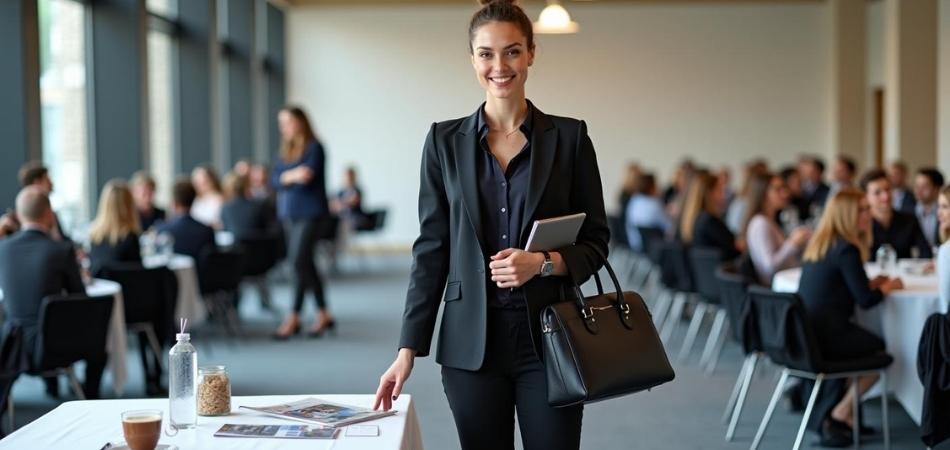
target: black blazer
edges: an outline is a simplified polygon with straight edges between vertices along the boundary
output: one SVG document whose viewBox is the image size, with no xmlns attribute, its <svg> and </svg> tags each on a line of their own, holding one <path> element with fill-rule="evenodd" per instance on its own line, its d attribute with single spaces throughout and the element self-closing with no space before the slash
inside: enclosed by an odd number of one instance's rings
<svg viewBox="0 0 950 450">
<path fill-rule="evenodd" d="M 47 296 L 68 293 L 85 294 L 85 288 L 71 243 L 57 242 L 43 232 L 35 230 L 24 230 L 0 242 L 0 287 L 3 291 L 3 302 L 9 319 L 23 328 L 25 348 L 31 353 L 36 340 L 40 308 L 42 299 Z"/>
<path fill-rule="evenodd" d="M 445 304 L 436 359 L 441 365 L 468 370 L 479 370 L 484 360 L 487 329 L 487 285 L 490 275 L 477 188 L 476 162 L 477 152 L 477 111 L 469 117 L 432 124 L 423 149 L 419 201 L 420 234 L 413 246 L 413 261 L 399 346 L 416 350 L 418 356 L 428 356 L 438 311 L 443 299 Z M 523 286 L 535 352 L 540 356 L 540 309 L 560 298 L 560 286 L 574 282 L 581 284 L 600 268 L 607 255 L 608 232 L 601 181 L 594 151 L 584 121 L 547 115 L 534 108 L 529 181 L 523 224 L 519 234 L 519 246 L 523 248 L 534 220 L 582 212 L 588 214 L 574 245 L 558 249 L 569 270 L 569 277 L 535 277 Z"/>
<path fill-rule="evenodd" d="M 237 240 L 249 237 L 260 236 L 268 232 L 272 221 L 266 203 L 261 200 L 236 197 L 236 198 L 224 204 L 221 212 L 221 216 L 224 229 L 232 233 Z"/>
<path fill-rule="evenodd" d="M 839 239 L 829 249 L 824 258 L 818 262 L 804 262 L 799 285 L 799 293 L 819 340 L 827 345 L 837 337 L 843 334 L 851 325 L 851 319 L 856 305 L 866 309 L 874 306 L 883 299 L 881 291 L 871 289 L 858 248 L 849 242 Z"/>
<path fill-rule="evenodd" d="M 185 214 L 162 224 L 157 230 L 158 233 L 168 233 L 174 240 L 173 248 L 175 253 L 191 256 L 199 267 L 202 263 L 202 254 L 210 249 L 214 249 L 215 245 L 215 234 L 212 228 L 197 221 L 189 214 Z"/>
<path fill-rule="evenodd" d="M 734 260 L 740 254 L 736 247 L 736 241 L 734 235 L 720 218 L 709 214 L 704 211 L 698 215 L 694 225 L 692 245 L 698 247 L 714 248 L 720 251 L 720 257 L 722 261 Z"/>
<path fill-rule="evenodd" d="M 130 233 L 115 245 L 111 245 L 107 240 L 91 246 L 89 255 L 90 263 L 90 271 L 93 276 L 100 277 L 103 268 L 115 263 L 136 263 L 141 264 L 141 255 L 139 237 L 138 233 Z"/>
<path fill-rule="evenodd" d="M 875 219 L 872 224 L 873 238 L 870 258 L 876 261 L 876 252 L 885 243 L 893 246 L 896 251 L 898 258 L 910 258 L 912 254 L 912 248 L 917 247 L 920 258 L 931 258 L 933 253 L 930 243 L 926 238 L 915 215 L 894 210 L 892 217 L 890 227 L 886 228 Z"/>
</svg>

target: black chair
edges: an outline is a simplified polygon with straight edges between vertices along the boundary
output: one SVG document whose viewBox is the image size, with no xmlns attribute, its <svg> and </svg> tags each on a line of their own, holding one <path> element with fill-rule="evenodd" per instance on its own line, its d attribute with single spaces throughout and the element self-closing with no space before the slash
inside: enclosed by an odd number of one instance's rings
<svg viewBox="0 0 950 450">
<path fill-rule="evenodd" d="M 361 223 L 357 225 L 355 229 L 358 233 L 377 232 L 382 230 L 386 223 L 387 213 L 386 209 L 369 210 L 365 213 L 366 219 Z"/>
<path fill-rule="evenodd" d="M 66 375 L 72 388 L 78 399 L 85 399 L 86 395 L 75 374 L 73 363 L 86 359 L 106 358 L 107 339 L 115 297 L 109 296 L 90 297 L 82 295 L 69 296 L 52 296 L 44 299 L 40 309 L 36 347 L 31 369 L 26 373 L 36 376 L 46 377 Z"/>
<path fill-rule="evenodd" d="M 664 285 L 672 287 L 675 293 L 669 308 L 669 312 L 662 323 L 660 333 L 662 340 L 667 341 L 675 332 L 687 304 L 694 303 L 695 290 L 688 258 L 688 247 L 679 241 L 667 241 L 663 243 L 660 255 L 661 278 Z"/>
<path fill-rule="evenodd" d="M 739 344 L 746 356 L 723 414 L 722 420 L 729 423 L 725 440 L 732 441 L 748 392 L 752 379 L 761 356 L 761 346 L 758 342 L 754 327 L 754 317 L 750 314 L 749 299 L 747 290 L 751 282 L 735 265 L 728 263 L 723 265 L 717 270 L 715 275 L 720 288 L 720 295 L 721 307 L 726 313 L 728 320 L 729 334 L 732 339 Z M 719 342 L 716 348 L 716 354 L 712 357 L 711 364 L 707 369 L 707 373 L 711 373 L 718 358 L 718 353 L 722 346 L 724 339 Z"/>
<path fill-rule="evenodd" d="M 857 389 L 856 377 L 877 373 L 881 374 L 882 392 L 887 392 L 886 369 L 894 360 L 889 354 L 882 353 L 863 358 L 843 361 L 827 361 L 822 359 L 817 342 L 800 299 L 796 293 L 779 293 L 757 286 L 750 286 L 749 291 L 752 310 L 755 316 L 756 330 L 764 352 L 772 362 L 782 367 L 782 373 L 750 449 L 757 449 L 766 430 L 789 375 L 815 380 L 793 448 L 797 450 L 801 444 L 805 430 L 822 384 L 825 380 L 851 378 L 853 388 Z M 884 447 L 889 450 L 889 433 L 887 395 L 882 395 Z M 854 395 L 854 405 L 855 423 L 860 423 L 859 395 Z M 853 427 L 855 445 L 859 444 L 859 427 Z"/>
<path fill-rule="evenodd" d="M 714 312 L 714 321 L 701 357 L 700 365 L 704 366 L 712 353 L 714 344 L 720 337 L 726 320 L 726 312 L 719 307 L 720 301 L 720 292 L 719 285 L 715 277 L 715 272 L 721 261 L 721 253 L 718 249 L 705 247 L 691 247 L 689 251 L 689 267 L 699 300 L 694 311 L 688 330 L 680 351 L 679 360 L 685 360 L 688 356 L 707 312 Z"/>
<path fill-rule="evenodd" d="M 23 328 L 17 324 L 7 321 L 2 328 L 2 334 L 0 334 L 0 405 L 6 404 L 7 408 L 2 411 L 7 413 L 9 418 L 9 431 L 14 432 L 15 424 L 13 417 L 13 404 L 11 396 L 12 387 L 18 376 L 28 370 L 29 366 L 24 346 Z M 7 434 L 0 430 L 0 439 Z"/>
<path fill-rule="evenodd" d="M 210 250 L 203 255 L 201 264 L 198 271 L 199 288 L 209 313 L 213 318 L 219 320 L 226 332 L 232 335 L 240 334 L 240 326 L 238 313 L 236 305 L 245 262 L 244 252 L 237 248 L 217 249 Z"/>
<path fill-rule="evenodd" d="M 267 280 L 268 273 L 273 269 L 282 258 L 280 254 L 281 236 L 272 233 L 258 236 L 248 236 L 240 239 L 240 248 L 244 255 L 244 260 L 242 278 L 256 286 L 260 297 L 262 309 L 275 312 L 272 305 Z"/>
<path fill-rule="evenodd" d="M 164 350 L 166 344 L 170 343 L 173 333 L 178 291 L 178 283 L 175 274 L 166 267 L 145 268 L 138 264 L 128 263 L 112 263 L 102 268 L 99 277 L 118 282 L 122 287 L 124 311 L 127 330 L 138 335 L 141 359 L 146 376 L 146 385 L 150 389 L 159 388 L 165 355 Z M 150 360 L 146 351 L 147 346 L 151 349 L 153 358 Z"/>
</svg>

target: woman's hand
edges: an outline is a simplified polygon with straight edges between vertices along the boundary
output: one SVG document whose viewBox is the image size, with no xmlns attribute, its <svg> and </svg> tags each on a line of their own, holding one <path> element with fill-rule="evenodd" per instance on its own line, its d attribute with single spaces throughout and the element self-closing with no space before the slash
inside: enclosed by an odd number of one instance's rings
<svg viewBox="0 0 950 450">
<path fill-rule="evenodd" d="M 805 246 L 811 236 L 811 232 L 809 228 L 805 227 L 799 227 L 794 229 L 789 236 L 789 238 L 795 245 L 795 246 L 800 248 Z"/>
<path fill-rule="evenodd" d="M 888 276 L 879 275 L 869 280 L 869 284 L 871 289 L 879 289 L 883 284 L 889 280 Z"/>
<path fill-rule="evenodd" d="M 518 249 L 510 248 L 501 251 L 491 257 L 491 261 L 489 267 L 491 270 L 492 280 L 500 288 L 516 288 L 521 286 L 534 277 L 539 274 L 541 266 L 544 261 L 544 257 L 542 253 L 538 252 L 528 252 Z"/>
<path fill-rule="evenodd" d="M 389 411 L 392 407 L 392 402 L 396 400 L 400 394 L 404 384 L 410 375 L 414 364 L 415 350 L 407 348 L 400 349 L 396 359 L 389 368 L 380 378 L 380 382 L 376 394 L 373 409 L 377 410 L 382 406 L 383 411 Z"/>
<path fill-rule="evenodd" d="M 879 289 L 885 296 L 896 290 L 903 289 L 904 286 L 902 280 L 899 278 L 892 278 L 882 283 Z"/>
<path fill-rule="evenodd" d="M 280 177 L 280 182 L 285 185 L 294 184 L 306 184 L 310 182 L 314 176 L 313 172 L 309 167 L 301 165 L 292 169 L 287 170 L 282 173 Z"/>
</svg>

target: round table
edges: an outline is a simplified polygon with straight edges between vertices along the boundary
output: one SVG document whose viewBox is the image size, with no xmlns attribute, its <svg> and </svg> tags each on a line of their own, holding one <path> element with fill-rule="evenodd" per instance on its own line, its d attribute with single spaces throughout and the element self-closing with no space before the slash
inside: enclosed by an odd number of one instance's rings
<svg viewBox="0 0 950 450">
<path fill-rule="evenodd" d="M 188 319 L 189 326 L 201 323 L 206 319 L 207 312 L 201 299 L 196 266 L 194 259 L 186 255 L 175 254 L 170 256 L 154 255 L 143 258 L 143 265 L 147 268 L 166 267 L 175 273 L 178 284 L 178 292 L 175 319 L 182 318 Z"/>
<path fill-rule="evenodd" d="M 919 342 L 924 323 L 931 314 L 948 312 L 948 305 L 940 300 L 938 290 L 938 280 L 935 273 L 922 274 L 917 270 L 924 261 L 900 261 L 896 275 L 904 281 L 904 289 L 892 292 L 879 304 L 868 310 L 857 309 L 856 320 L 863 327 L 879 335 L 885 341 L 887 352 L 893 356 L 894 362 L 888 370 L 888 387 L 916 423 L 920 424 L 923 395 L 923 387 L 917 375 L 917 358 Z M 797 292 L 802 268 L 794 268 L 778 272 L 773 279 L 772 289 L 777 292 Z M 882 272 L 877 264 L 867 264 L 866 270 L 870 279 Z"/>
</svg>

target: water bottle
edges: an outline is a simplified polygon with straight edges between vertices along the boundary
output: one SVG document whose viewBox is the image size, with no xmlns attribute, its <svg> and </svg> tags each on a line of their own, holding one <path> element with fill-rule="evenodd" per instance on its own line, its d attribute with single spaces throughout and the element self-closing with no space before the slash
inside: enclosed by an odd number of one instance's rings
<svg viewBox="0 0 950 450">
<path fill-rule="evenodd" d="M 197 415 L 197 400 L 196 393 L 197 371 L 197 352 L 195 348 L 190 342 L 190 334 L 184 332 L 186 320 L 182 319 L 181 333 L 176 334 L 177 343 L 169 350 L 169 398 L 170 402 L 169 421 L 172 427 L 176 429 L 188 429 L 196 427 Z"/>
<path fill-rule="evenodd" d="M 888 276 L 892 276 L 892 271 L 896 269 L 897 261 L 897 257 L 896 250 L 889 244 L 882 244 L 876 252 L 876 259 L 880 269 L 881 275 Z"/>
</svg>

